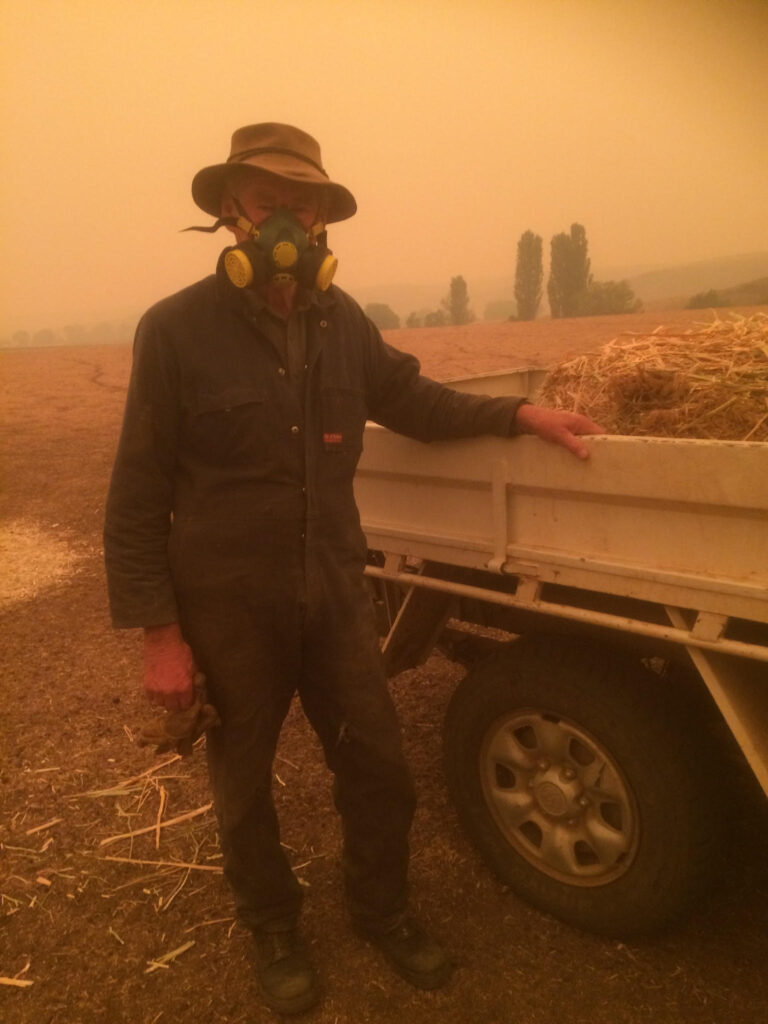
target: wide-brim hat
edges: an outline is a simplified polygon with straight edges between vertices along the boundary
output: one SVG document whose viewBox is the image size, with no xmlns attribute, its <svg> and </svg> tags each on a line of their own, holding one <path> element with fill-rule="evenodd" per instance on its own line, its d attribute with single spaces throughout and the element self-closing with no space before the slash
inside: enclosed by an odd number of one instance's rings
<svg viewBox="0 0 768 1024">
<path fill-rule="evenodd" d="M 250 167 L 273 176 L 315 186 L 322 186 L 328 200 L 327 223 L 341 221 L 354 215 L 357 208 L 356 201 L 350 191 L 343 186 L 331 180 L 322 165 L 320 146 L 312 136 L 295 127 L 277 123 L 261 123 L 237 129 L 232 136 L 230 156 L 226 162 L 206 167 L 196 174 L 192 183 L 192 195 L 196 204 L 207 213 L 218 218 L 221 212 L 221 199 L 227 174 L 234 166 Z"/>
</svg>

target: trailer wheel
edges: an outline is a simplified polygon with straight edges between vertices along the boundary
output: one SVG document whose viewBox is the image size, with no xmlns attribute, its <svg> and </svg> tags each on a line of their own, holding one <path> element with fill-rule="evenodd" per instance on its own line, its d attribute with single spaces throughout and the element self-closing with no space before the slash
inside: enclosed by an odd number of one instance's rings
<svg viewBox="0 0 768 1024">
<path fill-rule="evenodd" d="M 623 654 L 568 638 L 535 636 L 522 639 L 476 665 L 457 688 L 445 716 L 444 751 L 448 786 L 464 828 L 489 865 L 514 892 L 538 908 L 587 931 L 615 937 L 655 932 L 683 917 L 709 889 L 717 870 L 723 830 L 718 793 L 718 772 L 684 706 L 656 674 Z"/>
</svg>

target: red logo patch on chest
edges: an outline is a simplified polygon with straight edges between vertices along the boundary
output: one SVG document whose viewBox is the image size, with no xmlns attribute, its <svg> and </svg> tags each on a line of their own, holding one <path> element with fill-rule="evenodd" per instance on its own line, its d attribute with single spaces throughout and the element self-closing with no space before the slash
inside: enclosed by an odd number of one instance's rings
<svg viewBox="0 0 768 1024">
<path fill-rule="evenodd" d="M 324 433 L 323 438 L 325 444 L 339 444 L 343 443 L 343 435 L 340 433 Z"/>
</svg>

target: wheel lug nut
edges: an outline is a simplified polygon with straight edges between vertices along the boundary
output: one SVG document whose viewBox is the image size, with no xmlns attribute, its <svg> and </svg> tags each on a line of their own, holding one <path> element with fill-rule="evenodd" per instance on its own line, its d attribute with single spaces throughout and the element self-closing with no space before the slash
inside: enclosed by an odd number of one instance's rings
<svg viewBox="0 0 768 1024">
<path fill-rule="evenodd" d="M 546 759 L 541 759 L 538 763 L 538 769 L 543 772 L 547 771 L 550 767 L 550 761 Z"/>
<path fill-rule="evenodd" d="M 590 806 L 590 802 L 588 798 L 584 796 L 579 798 L 578 802 L 581 808 L 586 808 Z"/>
<path fill-rule="evenodd" d="M 570 781 L 574 779 L 576 774 L 574 770 L 569 766 L 564 766 L 562 770 L 562 776 L 565 780 Z"/>
</svg>

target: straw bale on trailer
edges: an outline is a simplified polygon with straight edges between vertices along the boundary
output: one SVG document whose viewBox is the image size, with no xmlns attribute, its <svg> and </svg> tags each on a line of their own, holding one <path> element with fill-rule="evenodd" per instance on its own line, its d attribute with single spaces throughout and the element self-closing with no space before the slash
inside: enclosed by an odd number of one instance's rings
<svg viewBox="0 0 768 1024">
<path fill-rule="evenodd" d="M 760 312 L 747 317 L 736 314 L 682 331 L 657 327 L 651 334 L 623 333 L 598 350 L 558 365 L 547 375 L 538 399 L 542 405 L 585 413 L 611 433 L 631 435 L 768 441 L 768 314 Z"/>
</svg>

